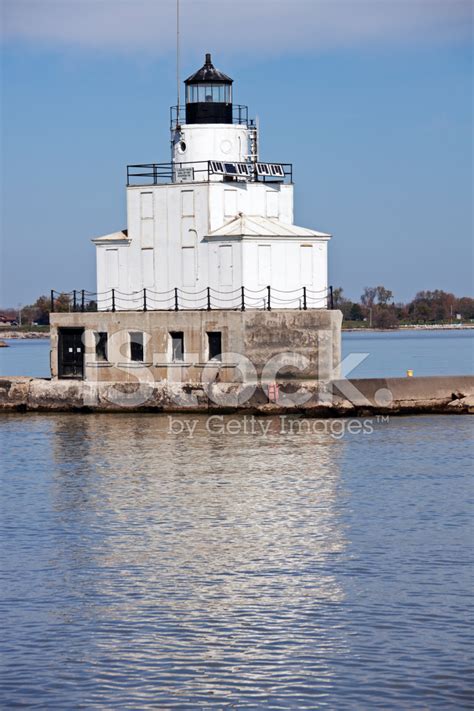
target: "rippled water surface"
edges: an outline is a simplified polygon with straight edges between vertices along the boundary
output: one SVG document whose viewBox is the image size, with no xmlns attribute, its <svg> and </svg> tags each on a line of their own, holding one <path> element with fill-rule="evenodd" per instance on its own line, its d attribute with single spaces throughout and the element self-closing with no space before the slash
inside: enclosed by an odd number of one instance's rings
<svg viewBox="0 0 474 711">
<path fill-rule="evenodd" d="M 146 415 L 4 415 L 0 415 L 1 471 L 1 706 L 53 709 L 198 709 L 202 708 L 455 709 L 472 707 L 472 546 L 471 420 L 466 416 L 401 418 L 362 424 L 365 432 L 341 433 L 346 421 L 282 421 L 278 418 L 248 419 L 233 416 L 209 421 L 202 417 Z"/>
</svg>

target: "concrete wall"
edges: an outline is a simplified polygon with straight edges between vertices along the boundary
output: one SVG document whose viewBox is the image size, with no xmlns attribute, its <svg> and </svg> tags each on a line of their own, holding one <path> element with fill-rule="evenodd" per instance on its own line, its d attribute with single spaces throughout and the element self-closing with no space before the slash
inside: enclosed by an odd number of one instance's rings
<svg viewBox="0 0 474 711">
<path fill-rule="evenodd" d="M 342 314 L 338 311 L 314 310 L 284 310 L 271 311 L 202 311 L 59 313 L 51 313 L 51 370 L 53 379 L 58 377 L 58 328 L 84 328 L 85 380 L 105 382 L 124 382 L 137 380 L 194 383 L 200 383 L 209 360 L 207 331 L 221 331 L 224 356 L 223 362 L 212 366 L 222 383 L 242 380 L 235 366 L 240 362 L 247 379 L 252 379 L 252 367 L 242 362 L 242 355 L 251 362 L 259 377 L 263 372 L 266 380 L 277 381 L 279 367 L 287 378 L 309 380 L 330 379 L 338 376 L 338 370 L 341 357 L 341 330 Z M 139 331 L 144 333 L 144 362 L 140 363 L 130 361 L 130 332 Z M 169 332 L 184 332 L 184 362 L 172 363 Z M 97 360 L 95 352 L 95 336 L 97 332 L 108 332 L 108 362 Z"/>
<path fill-rule="evenodd" d="M 272 358 L 275 364 L 281 361 L 282 369 L 279 377 L 283 377 L 306 380 L 329 380 L 338 376 L 341 357 L 341 335 L 342 315 L 340 311 L 318 310 L 276 310 L 271 312 L 259 311 L 246 311 L 244 321 L 244 353 L 254 364 L 259 375 L 267 368 L 269 373 L 264 379 L 275 381 L 278 377 L 270 377 L 274 369 L 268 365 Z"/>
</svg>

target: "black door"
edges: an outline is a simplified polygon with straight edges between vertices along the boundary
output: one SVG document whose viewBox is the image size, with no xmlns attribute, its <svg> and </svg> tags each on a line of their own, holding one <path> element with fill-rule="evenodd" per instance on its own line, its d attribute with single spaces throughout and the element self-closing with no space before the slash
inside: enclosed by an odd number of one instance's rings
<svg viewBox="0 0 474 711">
<path fill-rule="evenodd" d="M 58 374 L 60 378 L 83 378 L 84 372 L 84 329 L 78 328 L 63 328 L 59 330 L 58 357 Z"/>
</svg>

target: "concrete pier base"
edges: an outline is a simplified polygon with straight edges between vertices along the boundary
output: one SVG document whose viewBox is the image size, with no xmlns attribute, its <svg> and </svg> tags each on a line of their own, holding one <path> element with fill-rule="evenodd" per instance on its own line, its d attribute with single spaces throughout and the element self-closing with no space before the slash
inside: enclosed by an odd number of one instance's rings
<svg viewBox="0 0 474 711">
<path fill-rule="evenodd" d="M 276 386 L 253 386 L 236 383 L 215 383 L 210 385 L 157 383 L 95 383 L 79 380 L 53 380 L 24 377 L 0 377 L 0 410 L 24 412 L 189 412 L 251 412 L 257 414 L 297 413 L 320 417 L 361 416 L 368 414 L 404 414 L 427 413 L 457 414 L 474 413 L 474 376 L 438 376 L 432 377 L 338 380 L 327 383 L 289 381 Z"/>
</svg>

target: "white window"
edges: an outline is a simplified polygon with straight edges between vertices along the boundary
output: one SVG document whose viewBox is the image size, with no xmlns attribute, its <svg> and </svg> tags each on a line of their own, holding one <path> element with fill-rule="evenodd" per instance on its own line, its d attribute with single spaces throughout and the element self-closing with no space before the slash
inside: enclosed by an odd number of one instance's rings
<svg viewBox="0 0 474 711">
<path fill-rule="evenodd" d="M 154 250 L 150 248 L 146 248 L 141 250 L 142 264 L 142 269 L 143 285 L 145 288 L 149 287 L 153 287 L 155 282 L 154 261 Z"/>
<path fill-rule="evenodd" d="M 277 218 L 279 217 L 279 193 L 273 190 L 266 192 L 266 217 Z"/>
<path fill-rule="evenodd" d="M 258 279 L 259 285 L 264 286 L 271 285 L 271 245 L 258 245 Z"/>
<path fill-rule="evenodd" d="M 141 232 L 141 247 L 152 247 L 154 239 L 154 215 L 153 192 L 141 192 L 140 197 Z"/>
<path fill-rule="evenodd" d="M 224 190 L 224 217 L 233 217 L 237 215 L 237 190 Z"/>
<path fill-rule="evenodd" d="M 224 287 L 233 285 L 233 268 L 232 245 L 228 245 L 219 245 L 219 252 L 218 269 L 219 273 L 219 285 Z"/>
<path fill-rule="evenodd" d="M 153 206 L 153 192 L 141 192 L 140 195 L 140 199 L 141 219 L 153 219 L 154 215 Z"/>
<path fill-rule="evenodd" d="M 312 285 L 313 281 L 313 250 L 312 245 L 300 245 L 300 281 L 302 286 L 308 286 Z"/>
<path fill-rule="evenodd" d="M 183 286 L 195 286 L 196 278 L 195 247 L 183 247 L 181 251 L 182 251 L 182 280 Z"/>
<path fill-rule="evenodd" d="M 194 190 L 182 190 L 181 193 L 181 201 L 182 215 L 183 217 L 190 216 L 194 216 Z"/>
</svg>

